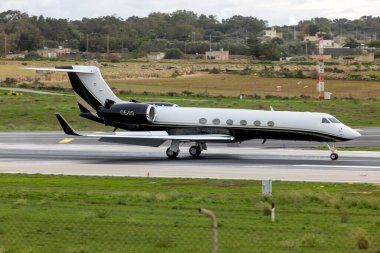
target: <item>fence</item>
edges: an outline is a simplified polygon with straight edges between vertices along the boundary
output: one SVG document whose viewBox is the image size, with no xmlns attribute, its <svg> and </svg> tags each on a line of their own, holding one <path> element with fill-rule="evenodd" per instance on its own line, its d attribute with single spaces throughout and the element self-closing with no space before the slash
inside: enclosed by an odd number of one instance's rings
<svg viewBox="0 0 380 253">
<path fill-rule="evenodd" d="M 66 206 L 55 206 L 48 203 L 42 203 L 38 210 L 22 203 L 10 204 L 3 203 L 0 208 L 0 252 L 161 252 L 212 252 L 212 228 L 210 219 L 200 214 L 196 208 L 176 206 L 138 205 L 128 207 L 128 211 L 123 211 L 125 203 L 119 203 L 117 208 L 92 209 L 91 207 L 76 207 L 72 210 Z M 218 229 L 219 252 L 367 252 L 380 253 L 380 220 L 376 213 L 361 212 L 354 214 L 340 211 L 302 212 L 288 212 L 279 210 L 276 214 L 277 221 L 273 223 L 266 209 L 238 210 L 231 207 L 225 207 L 215 211 L 219 222 Z"/>
</svg>

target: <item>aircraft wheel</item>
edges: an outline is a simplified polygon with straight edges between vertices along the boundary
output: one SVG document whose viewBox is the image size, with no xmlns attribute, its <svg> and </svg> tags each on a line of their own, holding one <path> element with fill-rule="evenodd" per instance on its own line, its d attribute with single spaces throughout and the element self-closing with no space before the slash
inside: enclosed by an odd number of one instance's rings
<svg viewBox="0 0 380 253">
<path fill-rule="evenodd" d="M 194 157 L 198 157 L 201 153 L 201 148 L 198 146 L 191 146 L 189 149 L 189 151 L 190 155 Z"/>
<path fill-rule="evenodd" d="M 176 158 L 178 156 L 179 152 L 175 152 L 171 150 L 170 149 L 169 147 L 166 151 L 167 156 L 170 158 Z"/>
<path fill-rule="evenodd" d="M 330 158 L 332 160 L 337 160 L 339 156 L 338 155 L 337 153 L 331 153 Z"/>
</svg>

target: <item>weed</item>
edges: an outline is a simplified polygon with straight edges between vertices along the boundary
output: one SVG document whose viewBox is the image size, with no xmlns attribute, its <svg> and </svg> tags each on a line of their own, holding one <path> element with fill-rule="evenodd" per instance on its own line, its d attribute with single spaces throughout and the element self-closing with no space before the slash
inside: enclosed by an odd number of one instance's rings
<svg viewBox="0 0 380 253">
<path fill-rule="evenodd" d="M 369 242 L 367 236 L 367 234 L 365 230 L 361 228 L 355 228 L 350 231 L 351 235 L 352 238 L 356 241 L 358 249 L 368 249 L 369 247 Z"/>
<path fill-rule="evenodd" d="M 321 244 L 321 240 L 317 235 L 313 234 L 306 234 L 308 235 L 304 235 L 301 239 L 301 245 L 304 247 L 316 248 L 317 247 Z"/>
<path fill-rule="evenodd" d="M 271 204 L 270 204 L 266 202 L 259 202 L 257 205 L 258 209 L 262 212 L 264 216 L 270 216 L 271 214 Z"/>
<path fill-rule="evenodd" d="M 168 236 L 164 236 L 164 237 L 159 238 L 155 245 L 157 246 L 155 247 L 162 248 L 168 248 L 172 247 L 173 243 L 173 242 L 172 238 Z"/>
<path fill-rule="evenodd" d="M 340 217 L 341 224 L 342 223 L 348 223 L 350 221 L 350 217 L 348 213 L 342 213 Z"/>
<path fill-rule="evenodd" d="M 109 217 L 110 213 L 110 211 L 105 209 L 100 209 L 95 210 L 95 217 L 102 219 L 104 219 L 108 217 Z"/>
<path fill-rule="evenodd" d="M 171 77 L 173 78 L 177 78 L 175 77 L 181 76 L 181 73 L 177 70 L 176 70 L 172 73 Z"/>
<path fill-rule="evenodd" d="M 13 208 L 15 209 L 20 207 L 23 206 L 27 205 L 28 202 L 27 199 L 17 199 L 13 205 L 12 204 L 12 208 Z"/>
</svg>

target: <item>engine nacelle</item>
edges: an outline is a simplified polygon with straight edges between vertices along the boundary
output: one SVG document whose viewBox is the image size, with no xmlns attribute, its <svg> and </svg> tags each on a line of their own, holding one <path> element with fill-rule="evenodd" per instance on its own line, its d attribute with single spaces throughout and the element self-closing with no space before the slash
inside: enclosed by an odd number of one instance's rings
<svg viewBox="0 0 380 253">
<path fill-rule="evenodd" d="M 112 104 L 108 109 L 104 107 L 99 108 L 97 112 L 98 116 L 105 119 L 105 122 L 114 122 L 130 124 L 145 124 L 153 122 L 155 120 L 156 114 L 155 106 L 147 104 L 141 103 L 123 103 L 119 104 Z"/>
</svg>

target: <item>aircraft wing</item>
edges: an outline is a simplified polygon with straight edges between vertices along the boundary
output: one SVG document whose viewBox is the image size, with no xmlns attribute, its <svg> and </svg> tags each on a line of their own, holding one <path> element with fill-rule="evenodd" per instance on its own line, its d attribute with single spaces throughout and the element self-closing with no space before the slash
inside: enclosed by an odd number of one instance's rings
<svg viewBox="0 0 380 253">
<path fill-rule="evenodd" d="M 234 141 L 234 137 L 230 135 L 216 134 L 183 135 L 170 135 L 165 131 L 153 131 L 119 132 L 103 133 L 81 134 L 75 131 L 63 117 L 58 113 L 55 114 L 62 128 L 67 135 L 81 136 L 92 137 L 96 137 L 100 138 L 99 141 L 116 143 L 136 145 L 158 147 L 166 141 L 171 140 L 177 140 L 183 142 L 190 142 L 194 141 L 207 142 L 217 142 L 228 143 Z"/>
</svg>

